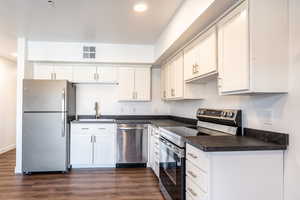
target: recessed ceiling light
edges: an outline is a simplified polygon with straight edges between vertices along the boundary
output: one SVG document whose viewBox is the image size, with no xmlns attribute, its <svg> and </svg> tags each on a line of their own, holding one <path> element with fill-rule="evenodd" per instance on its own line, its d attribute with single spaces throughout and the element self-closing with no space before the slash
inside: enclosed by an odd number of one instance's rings
<svg viewBox="0 0 300 200">
<path fill-rule="evenodd" d="M 148 8 L 148 6 L 144 3 L 138 3 L 134 5 L 134 11 L 139 12 L 145 12 Z"/>
</svg>

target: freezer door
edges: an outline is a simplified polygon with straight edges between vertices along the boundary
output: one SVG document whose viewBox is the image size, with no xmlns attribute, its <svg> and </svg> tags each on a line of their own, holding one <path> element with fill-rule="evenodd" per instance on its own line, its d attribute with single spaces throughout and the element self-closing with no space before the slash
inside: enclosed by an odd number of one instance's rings
<svg viewBox="0 0 300 200">
<path fill-rule="evenodd" d="M 70 130 L 65 122 L 65 113 L 24 113 L 23 118 L 23 126 L 22 155 L 23 153 L 22 164 L 23 172 L 37 172 L 60 171 L 67 171 L 68 161 L 69 143 L 68 139 L 69 134 L 68 130 Z"/>
<path fill-rule="evenodd" d="M 66 106 L 67 100 L 67 81 L 61 81 L 41 80 L 24 80 L 23 93 L 23 108 L 24 112 L 33 112 L 31 111 L 38 112 L 40 111 L 45 112 L 59 112 L 67 110 L 68 106 Z"/>
</svg>

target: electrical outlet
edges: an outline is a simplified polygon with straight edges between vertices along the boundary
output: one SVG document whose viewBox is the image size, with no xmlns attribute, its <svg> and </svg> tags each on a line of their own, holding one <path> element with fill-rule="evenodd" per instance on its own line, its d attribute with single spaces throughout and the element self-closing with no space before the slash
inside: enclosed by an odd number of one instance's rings
<svg viewBox="0 0 300 200">
<path fill-rule="evenodd" d="M 272 125 L 273 121 L 273 111 L 271 110 L 261 110 L 259 113 L 259 118 L 263 121 L 261 122 L 265 125 Z"/>
</svg>

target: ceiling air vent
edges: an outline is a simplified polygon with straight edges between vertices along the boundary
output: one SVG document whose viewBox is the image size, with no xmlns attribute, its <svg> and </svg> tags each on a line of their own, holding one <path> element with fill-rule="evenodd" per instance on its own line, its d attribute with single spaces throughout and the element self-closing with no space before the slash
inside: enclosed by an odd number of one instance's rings
<svg viewBox="0 0 300 200">
<path fill-rule="evenodd" d="M 95 59 L 96 57 L 96 47 L 94 46 L 83 46 L 83 59 Z"/>
</svg>

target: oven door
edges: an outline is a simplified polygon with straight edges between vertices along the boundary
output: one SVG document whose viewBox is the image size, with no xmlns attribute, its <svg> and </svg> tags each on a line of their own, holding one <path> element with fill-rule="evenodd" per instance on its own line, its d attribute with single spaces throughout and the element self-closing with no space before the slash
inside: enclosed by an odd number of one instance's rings
<svg viewBox="0 0 300 200">
<path fill-rule="evenodd" d="M 168 194 L 172 199 L 173 200 L 184 200 L 185 198 L 184 191 L 185 183 L 185 179 L 184 174 L 185 170 L 184 149 L 181 149 L 168 141 L 164 138 L 161 137 L 160 140 L 160 174 L 159 172 L 160 181 L 162 185 Z"/>
</svg>

